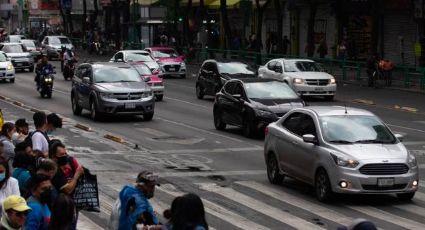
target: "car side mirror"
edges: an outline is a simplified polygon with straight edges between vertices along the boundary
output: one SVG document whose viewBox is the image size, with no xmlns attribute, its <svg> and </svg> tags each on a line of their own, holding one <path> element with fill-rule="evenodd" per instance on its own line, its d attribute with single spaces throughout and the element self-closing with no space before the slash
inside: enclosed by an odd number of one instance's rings
<svg viewBox="0 0 425 230">
<path fill-rule="evenodd" d="M 89 84 L 90 82 L 90 78 L 88 77 L 83 77 L 82 79 L 83 83 Z"/>
<path fill-rule="evenodd" d="M 311 143 L 317 145 L 318 143 L 318 141 L 314 135 L 310 134 L 306 134 L 302 136 L 304 142 L 309 143 Z"/>
<path fill-rule="evenodd" d="M 401 142 L 404 140 L 405 136 L 401 134 L 394 134 L 395 137 Z"/>
</svg>

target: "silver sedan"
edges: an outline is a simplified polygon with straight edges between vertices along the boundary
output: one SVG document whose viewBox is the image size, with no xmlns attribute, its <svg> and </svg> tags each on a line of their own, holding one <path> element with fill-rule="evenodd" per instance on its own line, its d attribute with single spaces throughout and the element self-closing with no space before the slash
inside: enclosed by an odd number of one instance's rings
<svg viewBox="0 0 425 230">
<path fill-rule="evenodd" d="M 268 178 L 271 183 L 281 183 L 286 175 L 314 186 L 317 198 L 321 201 L 327 201 L 331 198 L 333 193 L 370 194 L 396 194 L 400 200 L 411 200 L 418 188 L 419 178 L 418 168 L 415 156 L 409 152 L 401 142 L 402 135 L 392 133 L 388 127 L 375 115 L 367 111 L 359 109 L 334 106 L 314 106 L 292 110 L 276 122 L 270 124 L 266 130 L 264 153 Z"/>
</svg>

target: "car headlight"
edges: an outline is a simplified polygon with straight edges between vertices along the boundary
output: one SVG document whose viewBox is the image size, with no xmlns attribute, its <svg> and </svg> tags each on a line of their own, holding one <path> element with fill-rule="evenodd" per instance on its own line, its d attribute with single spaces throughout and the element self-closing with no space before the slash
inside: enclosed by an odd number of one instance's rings
<svg viewBox="0 0 425 230">
<path fill-rule="evenodd" d="M 417 162 L 416 158 L 413 154 L 409 154 L 409 157 L 408 162 L 409 166 L 413 168 L 413 167 L 417 167 Z"/>
<path fill-rule="evenodd" d="M 359 162 L 355 160 L 349 159 L 345 159 L 335 155 L 331 153 L 331 155 L 333 159 L 336 164 L 337 165 L 341 167 L 352 168 L 354 168 L 358 166 L 359 164 Z"/>
<path fill-rule="evenodd" d="M 329 84 L 336 84 L 336 82 L 335 78 L 331 78 L 330 80 L 329 78 Z"/>
<path fill-rule="evenodd" d="M 142 98 L 146 98 L 154 96 L 153 95 L 152 91 L 145 91 L 144 93 L 143 91 Z"/>
<path fill-rule="evenodd" d="M 111 93 L 106 93 L 103 92 L 99 93 L 100 96 L 105 99 L 113 99 L 113 94 Z"/>
<path fill-rule="evenodd" d="M 274 113 L 268 110 L 262 109 L 256 109 L 255 112 L 257 116 L 266 117 L 270 116 L 274 116 Z"/>
<path fill-rule="evenodd" d="M 294 78 L 293 81 L 294 84 L 304 84 L 304 79 L 298 78 Z"/>
<path fill-rule="evenodd" d="M 8 70 L 13 70 L 14 68 L 12 64 L 10 64 L 12 63 L 8 64 L 7 69 Z"/>
<path fill-rule="evenodd" d="M 186 68 L 186 66 L 185 62 L 182 62 L 181 64 L 181 68 L 184 69 Z"/>
</svg>

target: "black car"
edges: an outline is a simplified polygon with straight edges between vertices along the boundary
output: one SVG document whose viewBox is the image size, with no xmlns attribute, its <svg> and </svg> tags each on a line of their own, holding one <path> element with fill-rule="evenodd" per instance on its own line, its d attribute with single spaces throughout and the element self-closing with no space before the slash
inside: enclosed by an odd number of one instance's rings
<svg viewBox="0 0 425 230">
<path fill-rule="evenodd" d="M 245 136 L 250 137 L 262 130 L 270 123 L 276 121 L 286 113 L 293 108 L 302 107 L 305 105 L 303 101 L 293 89 L 284 82 L 272 79 L 250 78 L 244 79 L 235 79 L 227 81 L 219 93 L 216 94 L 213 112 L 215 129 L 220 130 L 224 130 L 227 124 L 241 127 Z"/>
<path fill-rule="evenodd" d="M 239 62 L 219 62 L 215 60 L 206 60 L 202 65 L 199 71 L 196 83 L 196 95 L 198 99 L 202 99 L 205 95 L 209 95 L 214 96 L 222 87 L 226 81 L 231 79 L 248 78 L 256 78 L 256 72 L 246 64 Z"/>
</svg>

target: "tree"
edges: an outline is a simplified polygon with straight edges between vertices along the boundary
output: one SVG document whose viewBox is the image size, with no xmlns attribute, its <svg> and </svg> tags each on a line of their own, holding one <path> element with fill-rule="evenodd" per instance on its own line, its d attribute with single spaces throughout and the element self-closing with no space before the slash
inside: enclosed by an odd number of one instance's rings
<svg viewBox="0 0 425 230">
<path fill-rule="evenodd" d="M 263 17 L 264 11 L 271 2 L 273 0 L 268 0 L 262 5 L 264 6 L 260 6 L 260 0 L 255 0 L 257 12 L 257 21 L 256 40 L 255 49 L 258 53 L 259 52 L 261 51 L 262 41 L 262 29 Z"/>
<path fill-rule="evenodd" d="M 188 0 L 188 2 L 186 8 L 184 20 L 184 24 L 183 26 L 185 37 L 186 42 L 184 45 L 192 46 L 193 37 L 189 27 L 189 21 L 192 15 L 192 0 Z"/>
<path fill-rule="evenodd" d="M 232 36 L 231 30 L 230 27 L 228 20 L 227 7 L 227 1 L 225 0 L 220 0 L 220 10 L 222 22 L 222 24 L 224 27 L 225 38 L 224 49 L 226 49 L 229 47 L 230 47 Z"/>
<path fill-rule="evenodd" d="M 277 42 L 277 51 L 278 53 L 282 53 L 283 51 L 283 16 L 282 12 L 283 6 L 282 8 L 281 0 L 274 0 L 274 6 L 276 15 L 277 23 L 277 32 L 276 36 Z M 285 4 L 284 2 L 283 4 Z"/>
<path fill-rule="evenodd" d="M 64 32 L 66 34 L 68 34 L 68 27 L 66 17 L 64 13 L 62 2 L 62 0 L 60 0 L 58 4 L 59 4 L 59 8 L 61 17 L 63 22 Z"/>
</svg>

